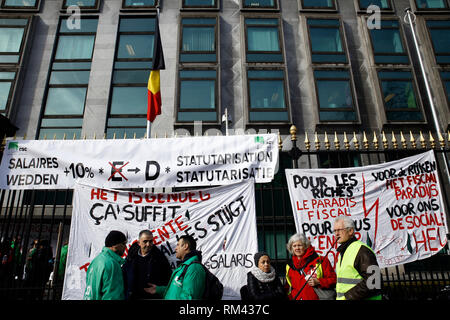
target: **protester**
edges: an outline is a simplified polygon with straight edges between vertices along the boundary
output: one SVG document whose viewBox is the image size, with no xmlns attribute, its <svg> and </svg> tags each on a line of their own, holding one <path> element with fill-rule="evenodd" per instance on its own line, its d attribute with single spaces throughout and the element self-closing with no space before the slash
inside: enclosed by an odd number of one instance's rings
<svg viewBox="0 0 450 320">
<path fill-rule="evenodd" d="M 319 300 L 319 297 L 313 288 L 326 289 L 334 289 L 336 282 L 336 274 L 327 257 L 322 257 L 318 255 L 307 237 L 303 234 L 297 233 L 290 237 L 287 246 L 288 251 L 292 254 L 292 259 L 286 266 L 286 288 L 288 292 L 288 296 L 290 300 Z"/>
<path fill-rule="evenodd" d="M 44 239 L 40 241 L 36 250 L 32 257 L 31 261 L 32 267 L 30 275 L 30 286 L 35 288 L 32 291 L 32 299 L 41 299 L 45 289 L 45 286 L 49 280 L 49 278 L 53 268 L 53 251 L 50 245 L 49 240 Z"/>
<path fill-rule="evenodd" d="M 369 277 L 373 275 L 373 271 L 369 273 L 369 268 L 378 268 L 376 257 L 372 249 L 362 242 L 356 239 L 355 234 L 355 225 L 351 218 L 344 216 L 340 216 L 334 220 L 334 232 L 340 245 L 337 249 L 339 255 L 336 267 L 336 271 L 338 279 L 336 287 L 337 296 L 337 300 L 360 300 L 364 299 L 377 300 L 381 300 L 381 288 L 377 289 L 369 289 L 368 284 Z"/>
<path fill-rule="evenodd" d="M 58 281 L 62 281 L 64 279 L 66 264 L 67 260 L 68 246 L 68 242 L 65 242 L 61 249 L 60 254 L 58 270 Z"/>
<path fill-rule="evenodd" d="M 150 230 L 142 230 L 139 234 L 138 242 L 134 243 L 130 248 L 122 269 L 124 273 L 125 298 L 131 300 L 150 299 L 155 298 L 155 295 L 150 294 L 144 290 L 148 283 L 152 283 L 157 285 L 164 286 L 168 284 L 172 271 L 169 263 L 165 255 L 153 243 L 153 235 Z"/>
<path fill-rule="evenodd" d="M 264 252 L 259 252 L 254 255 L 255 267 L 247 273 L 247 284 L 242 287 L 240 291 L 242 300 L 245 301 L 276 301 L 287 300 L 287 296 L 284 290 L 280 280 L 277 275 L 275 270 L 271 264 L 270 258 L 268 254 Z"/>
<path fill-rule="evenodd" d="M 181 264 L 172 273 L 168 286 L 157 286 L 153 283 L 149 283 L 149 287 L 144 290 L 151 294 L 157 294 L 167 300 L 197 300 L 201 299 L 205 289 L 205 279 L 206 273 L 204 267 L 199 263 L 194 263 L 194 261 L 201 262 L 201 252 L 196 250 L 196 241 L 191 235 L 182 235 L 179 239 L 175 249 L 176 254 L 176 258 L 181 260 Z"/>
<path fill-rule="evenodd" d="M 105 245 L 99 255 L 93 259 L 88 268 L 86 279 L 86 287 L 84 295 L 84 300 L 124 300 L 124 284 L 121 266 L 125 260 L 121 258 L 125 251 L 127 240 L 126 236 L 120 231 L 112 230 L 105 239 Z"/>
<path fill-rule="evenodd" d="M 39 242 L 36 238 L 32 243 L 31 247 L 28 252 L 26 257 L 25 272 L 25 278 L 28 282 L 30 278 L 30 274 L 32 273 L 33 264 L 32 263 L 33 257 L 37 250 Z"/>
</svg>

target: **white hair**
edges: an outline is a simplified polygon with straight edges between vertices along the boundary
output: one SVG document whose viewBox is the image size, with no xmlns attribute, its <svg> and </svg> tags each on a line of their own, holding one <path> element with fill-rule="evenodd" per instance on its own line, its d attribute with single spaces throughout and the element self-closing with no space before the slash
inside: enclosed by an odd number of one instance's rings
<svg viewBox="0 0 450 320">
<path fill-rule="evenodd" d="M 353 220 L 350 217 L 346 216 L 339 216 L 334 220 L 334 224 L 335 224 L 340 221 L 343 221 L 343 224 L 345 228 L 351 228 L 355 230 L 355 224 Z"/>
<path fill-rule="evenodd" d="M 293 252 L 292 247 L 294 243 L 299 241 L 301 243 L 307 248 L 311 245 L 311 243 L 307 237 L 303 234 L 299 233 L 295 233 L 297 234 L 292 235 L 289 240 L 286 246 L 288 251 L 292 254 Z"/>
</svg>

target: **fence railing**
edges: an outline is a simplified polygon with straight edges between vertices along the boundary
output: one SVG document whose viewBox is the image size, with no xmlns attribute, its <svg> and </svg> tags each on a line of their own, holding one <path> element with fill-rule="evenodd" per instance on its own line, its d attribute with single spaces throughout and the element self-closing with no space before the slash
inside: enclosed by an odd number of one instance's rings
<svg viewBox="0 0 450 320">
<path fill-rule="evenodd" d="M 289 259 L 286 244 L 290 236 L 296 232 L 284 170 L 288 168 L 340 168 L 375 164 L 398 159 L 432 149 L 436 154 L 448 220 L 449 196 L 449 181 L 444 162 L 448 162 L 450 132 L 446 134 L 439 133 L 435 139 L 432 133 L 389 133 L 334 133 L 328 136 L 327 132 L 297 135 L 296 127 L 292 126 L 284 141 L 279 134 L 280 163 L 278 173 L 271 183 L 257 185 L 255 197 L 256 203 L 259 248 L 269 253 L 280 276 L 284 275 L 285 265 Z M 2 262 L 0 266 L 0 298 L 22 300 L 60 300 L 64 268 L 59 268 L 61 247 L 68 241 L 72 209 L 72 190 L 0 190 L 0 233 L 1 245 L 0 250 Z M 450 258 L 448 245 L 443 251 L 430 258 L 412 263 L 382 270 L 383 293 L 385 298 L 406 300 L 417 299 L 450 299 Z M 51 247 L 52 253 L 47 265 L 42 266 L 37 270 L 30 263 L 32 244 L 43 240 Z M 4 152 L 5 138 L 0 152 Z"/>
</svg>

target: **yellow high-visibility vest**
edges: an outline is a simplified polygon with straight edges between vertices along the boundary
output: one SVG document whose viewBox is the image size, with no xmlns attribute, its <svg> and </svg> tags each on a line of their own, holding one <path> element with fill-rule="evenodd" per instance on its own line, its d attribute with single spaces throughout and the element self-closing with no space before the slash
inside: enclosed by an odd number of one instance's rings
<svg viewBox="0 0 450 320">
<path fill-rule="evenodd" d="M 336 267 L 337 278 L 336 291 L 337 296 L 336 299 L 339 300 L 345 300 L 344 294 L 349 290 L 358 284 L 363 278 L 354 267 L 354 263 L 357 255 L 361 247 L 364 246 L 368 248 L 373 252 L 373 250 L 361 241 L 355 241 L 350 244 L 344 253 L 343 260 L 340 254 L 339 255 Z M 371 297 L 367 300 L 381 300 L 381 295 Z"/>
</svg>

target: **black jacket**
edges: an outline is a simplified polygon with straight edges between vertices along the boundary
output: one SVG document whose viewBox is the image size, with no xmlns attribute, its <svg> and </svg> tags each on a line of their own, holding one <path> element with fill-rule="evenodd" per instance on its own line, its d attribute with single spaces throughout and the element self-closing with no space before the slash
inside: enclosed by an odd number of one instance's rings
<svg viewBox="0 0 450 320">
<path fill-rule="evenodd" d="M 369 277 L 374 276 L 374 273 L 367 273 L 368 267 L 374 265 L 379 266 L 375 254 L 371 250 L 364 246 L 361 246 L 360 250 L 356 256 L 355 261 L 353 266 L 358 272 L 362 276 L 363 280 L 356 285 L 345 293 L 345 298 L 348 300 L 360 300 L 372 297 L 381 294 L 381 289 L 369 289 L 367 285 Z M 341 256 L 341 259 L 349 245 L 358 240 L 354 237 L 346 242 L 340 245 L 337 250 Z M 381 276 L 381 273 L 378 274 Z"/>
<path fill-rule="evenodd" d="M 160 286 L 163 285 L 167 285 L 172 272 L 171 267 L 165 255 L 154 245 L 145 257 L 140 256 L 138 252 L 140 248 L 137 242 L 130 247 L 130 248 L 124 264 L 122 267 L 124 278 L 125 298 L 132 300 L 157 298 L 155 296 L 144 291 L 144 287 L 148 287 L 148 283 L 152 283 Z"/>
<path fill-rule="evenodd" d="M 270 282 L 262 282 L 255 277 L 251 272 L 247 272 L 247 284 L 241 290 L 241 296 L 242 300 L 246 301 L 276 301 L 287 300 L 287 296 L 284 290 L 280 280 L 276 275 L 275 279 Z"/>
</svg>

